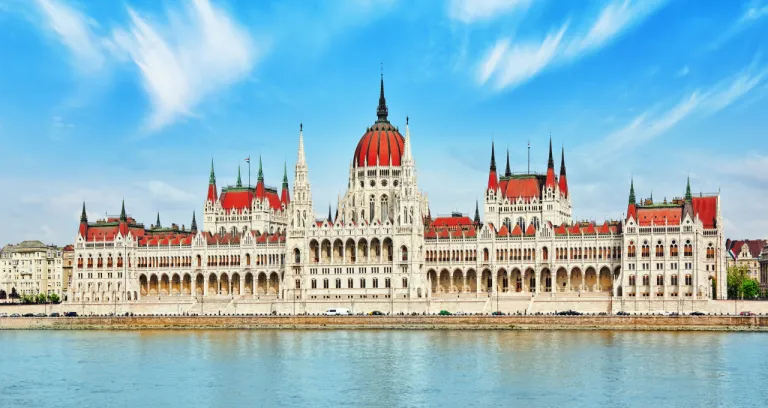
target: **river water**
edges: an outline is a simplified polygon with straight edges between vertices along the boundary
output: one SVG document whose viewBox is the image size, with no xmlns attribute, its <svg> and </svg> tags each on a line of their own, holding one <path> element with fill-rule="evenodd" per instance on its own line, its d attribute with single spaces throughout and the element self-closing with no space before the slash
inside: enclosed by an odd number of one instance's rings
<svg viewBox="0 0 768 408">
<path fill-rule="evenodd" d="M 728 333 L 569 331 L 272 331 L 0 331 L 0 405 L 12 407 L 66 406 L 71 407 L 263 407 L 282 406 L 313 407 L 441 406 L 602 407 L 728 407 L 767 406 L 768 394 L 768 335 L 756 333 Z"/>
</svg>

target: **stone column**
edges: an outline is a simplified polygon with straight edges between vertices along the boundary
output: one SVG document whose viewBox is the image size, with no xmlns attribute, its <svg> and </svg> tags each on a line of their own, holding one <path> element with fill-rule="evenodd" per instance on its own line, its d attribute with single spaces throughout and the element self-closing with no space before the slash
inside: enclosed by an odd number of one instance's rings
<svg viewBox="0 0 768 408">
<path fill-rule="evenodd" d="M 208 276 L 206 275 L 204 275 L 203 292 L 203 296 L 208 296 L 208 287 L 209 283 Z"/>
</svg>

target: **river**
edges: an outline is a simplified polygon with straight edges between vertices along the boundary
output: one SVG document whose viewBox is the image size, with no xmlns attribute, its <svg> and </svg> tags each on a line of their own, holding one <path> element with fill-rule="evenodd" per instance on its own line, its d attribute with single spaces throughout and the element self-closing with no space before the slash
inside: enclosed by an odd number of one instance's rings
<svg viewBox="0 0 768 408">
<path fill-rule="evenodd" d="M 65 406 L 70 407 L 263 407 L 282 406 L 317 407 L 435 406 L 608 407 L 727 407 L 764 406 L 768 400 L 768 335 L 757 333 L 563 331 L 389 331 L 385 330 L 329 331 L 233 331 L 0 331 L 0 402 L 9 407 Z"/>
</svg>

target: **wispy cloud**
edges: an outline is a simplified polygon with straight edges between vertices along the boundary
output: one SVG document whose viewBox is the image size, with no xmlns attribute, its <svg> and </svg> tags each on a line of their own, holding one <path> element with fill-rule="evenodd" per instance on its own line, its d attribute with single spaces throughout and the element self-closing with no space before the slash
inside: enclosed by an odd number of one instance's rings
<svg viewBox="0 0 768 408">
<path fill-rule="evenodd" d="M 181 13 L 174 11 L 169 12 L 168 25 L 152 24 L 133 9 L 129 9 L 131 24 L 127 31 L 120 29 L 114 31 L 113 38 L 117 50 L 126 52 L 140 71 L 144 88 L 152 102 L 153 110 L 147 126 L 151 130 L 156 130 L 172 123 L 181 117 L 193 115 L 193 109 L 207 96 L 247 77 L 265 51 L 265 45 L 256 46 L 247 31 L 239 25 L 223 10 L 211 5 L 207 0 L 195 0 Z"/>
<path fill-rule="evenodd" d="M 87 74 L 101 70 L 105 63 L 104 51 L 98 36 L 93 33 L 92 28 L 97 26 L 96 22 L 89 18 L 81 12 L 57 0 L 38 0 L 37 5 L 41 11 L 49 28 L 55 32 L 63 45 L 67 47 L 73 56 L 73 63 L 78 70 Z"/>
<path fill-rule="evenodd" d="M 478 65 L 477 80 L 482 85 L 492 80 L 494 89 L 498 90 L 515 87 L 533 78 L 549 67 L 572 62 L 604 47 L 642 21 L 666 3 L 662 0 L 636 1 L 626 0 L 610 3 L 600 11 L 586 30 L 571 29 L 572 24 L 566 22 L 558 29 L 552 31 L 541 40 L 525 41 L 514 45 L 511 38 L 501 38 L 484 56 Z"/>
<path fill-rule="evenodd" d="M 768 17 L 768 5 L 757 6 L 753 4 L 744 11 L 739 18 L 734 21 L 710 46 L 710 50 L 715 50 L 719 48 L 724 44 L 752 26 L 762 19 Z"/>
<path fill-rule="evenodd" d="M 676 76 L 679 77 L 683 77 L 687 76 L 690 72 L 690 70 L 688 66 L 686 65 L 679 70 L 677 71 Z"/>
<path fill-rule="evenodd" d="M 453 0 L 448 3 L 448 16 L 452 19 L 465 23 L 473 23 L 490 20 L 504 14 L 517 10 L 525 10 L 530 4 L 530 0 L 484 0 L 480 1 L 472 0 Z"/>
<path fill-rule="evenodd" d="M 653 108 L 642 113 L 634 118 L 622 128 L 608 135 L 605 139 L 605 143 L 612 152 L 627 146 L 634 146 L 644 143 L 665 133 L 687 118 L 695 114 L 706 116 L 716 113 L 737 102 L 762 83 L 768 75 L 768 67 L 757 71 L 753 65 L 733 76 L 725 79 L 707 88 L 696 90 L 685 96 L 678 103 L 667 109 Z"/>
</svg>

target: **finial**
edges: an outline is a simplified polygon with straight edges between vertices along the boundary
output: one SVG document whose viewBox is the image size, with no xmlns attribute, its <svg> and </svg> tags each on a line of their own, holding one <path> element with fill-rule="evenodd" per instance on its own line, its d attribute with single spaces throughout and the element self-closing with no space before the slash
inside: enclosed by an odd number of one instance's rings
<svg viewBox="0 0 768 408">
<path fill-rule="evenodd" d="M 496 142 L 492 141 L 492 152 L 490 168 L 491 171 L 495 171 L 496 170 L 495 153 L 495 143 Z"/>
<path fill-rule="evenodd" d="M 561 176 L 565 176 L 566 174 L 566 168 L 564 158 L 564 147 L 561 147 L 561 165 L 560 174 Z"/>
<path fill-rule="evenodd" d="M 160 219 L 159 210 L 157 214 L 156 224 L 156 228 L 161 228 L 161 223 Z"/>
<path fill-rule="evenodd" d="M 409 123 L 409 118 L 410 117 L 406 116 L 406 125 L 410 124 Z"/>
<path fill-rule="evenodd" d="M 260 154 L 259 159 L 259 164 L 258 179 L 257 177 L 258 182 L 263 182 L 263 176 L 262 163 L 262 159 Z"/>
<path fill-rule="evenodd" d="M 549 152 L 548 165 L 548 169 L 553 169 L 554 167 L 554 163 L 552 151 L 552 140 L 550 135 Z"/>
<path fill-rule="evenodd" d="M 209 184 L 215 184 L 216 180 L 215 179 L 214 167 L 213 158 L 211 160 L 211 167 L 209 180 Z"/>
<path fill-rule="evenodd" d="M 85 203 L 83 200 L 82 210 L 80 220 L 81 223 L 87 223 L 87 215 L 86 210 Z"/>
<path fill-rule="evenodd" d="M 242 187 L 241 177 L 240 166 L 239 164 L 238 166 L 238 173 L 236 183 L 236 187 Z"/>
<path fill-rule="evenodd" d="M 300 131 L 303 131 L 303 123 L 300 123 Z"/>
<path fill-rule="evenodd" d="M 120 221 L 124 221 L 123 222 L 127 221 L 127 217 L 125 209 L 124 198 L 122 201 L 122 206 L 121 210 Z"/>
<path fill-rule="evenodd" d="M 384 94 L 383 71 L 383 62 L 382 64 L 382 70 L 380 84 L 380 95 L 378 107 L 377 112 L 378 121 L 387 121 L 388 111 Z"/>
<path fill-rule="evenodd" d="M 284 162 L 284 171 L 283 184 L 283 188 L 287 188 L 288 187 L 287 168 L 287 162 Z"/>
<path fill-rule="evenodd" d="M 190 230 L 191 232 L 195 232 L 197 231 L 197 227 L 195 211 L 193 211 L 193 215 L 192 222 Z"/>
<path fill-rule="evenodd" d="M 629 205 L 636 204 L 635 193 L 634 189 L 633 176 L 631 179 L 630 193 L 629 196 Z"/>
<path fill-rule="evenodd" d="M 505 177 L 510 177 L 511 175 L 510 165 L 509 160 L 509 151 L 507 147 L 506 156 L 506 162 Z"/>
</svg>

